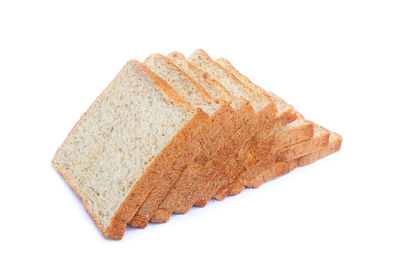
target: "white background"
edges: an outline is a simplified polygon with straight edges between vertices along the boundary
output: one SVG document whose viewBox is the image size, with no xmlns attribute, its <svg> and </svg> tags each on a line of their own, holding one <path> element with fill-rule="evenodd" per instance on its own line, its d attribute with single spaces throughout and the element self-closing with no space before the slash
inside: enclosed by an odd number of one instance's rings
<svg viewBox="0 0 400 267">
<path fill-rule="evenodd" d="M 177 265 L 192 266 L 262 265 L 269 266 L 400 266 L 400 180 L 399 169 L 400 10 L 398 1 L 204 1 L 111 1 L 107 3 L 100 1 L 0 1 L 0 8 L 0 143 L 1 166 L 0 191 L 1 214 L 0 227 L 0 266 L 81 266 Z M 173 216 L 168 224 L 152 225 L 143 230 L 128 229 L 122 241 L 112 241 L 104 239 L 71 189 L 51 167 L 49 161 L 76 121 L 128 60 L 135 59 L 142 61 L 151 53 L 168 53 L 176 49 L 188 56 L 197 48 L 204 48 L 213 58 L 226 57 L 242 72 L 259 85 L 273 91 L 295 107 L 309 119 L 343 135 L 344 141 L 340 152 L 264 185 L 257 190 L 247 190 L 222 202 L 210 202 L 204 209 L 194 208 L 186 216 Z"/>
</svg>

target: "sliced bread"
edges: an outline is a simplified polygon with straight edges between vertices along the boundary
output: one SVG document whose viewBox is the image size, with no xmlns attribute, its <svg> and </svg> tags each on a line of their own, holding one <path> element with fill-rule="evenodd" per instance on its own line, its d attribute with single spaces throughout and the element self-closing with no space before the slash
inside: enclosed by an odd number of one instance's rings
<svg viewBox="0 0 400 267">
<path fill-rule="evenodd" d="M 289 162 L 295 159 L 314 152 L 320 150 L 328 145 L 329 138 L 330 132 L 318 125 L 313 124 L 313 129 L 312 138 L 310 139 L 298 142 L 293 145 L 284 148 L 280 147 L 277 147 L 278 151 L 274 153 L 264 159 L 259 161 L 250 168 L 245 172 L 243 173 L 241 178 L 235 181 L 230 192 L 230 195 L 235 195 L 241 192 L 244 187 L 252 187 L 250 188 L 258 187 L 260 183 L 259 179 L 260 173 L 267 171 L 270 167 L 272 157 L 274 162 Z M 286 128 L 276 134 L 276 139 L 285 139 L 287 135 L 284 133 L 289 130 Z M 268 165 L 269 167 L 263 167 Z"/>
<path fill-rule="evenodd" d="M 233 193 L 231 189 L 232 185 L 236 183 L 241 183 L 241 179 L 246 169 L 251 167 L 251 165 L 256 164 L 258 160 L 261 160 L 270 153 L 277 149 L 273 147 L 280 144 L 276 143 L 271 145 L 271 138 L 270 138 L 261 132 L 257 136 L 258 142 L 256 142 L 258 146 L 252 150 L 252 155 L 254 160 L 247 159 L 247 164 L 240 169 L 235 171 L 231 171 L 229 175 L 237 175 L 232 180 L 231 184 L 226 186 L 221 189 L 213 196 L 217 199 L 222 199 L 228 195 Z M 286 138 L 280 138 L 276 140 L 286 142 L 286 145 L 290 145 L 297 140 L 305 140 L 311 138 L 310 123 L 304 120 L 304 119 L 300 113 L 296 112 L 297 119 L 286 127 L 292 130 L 285 133 L 287 134 Z M 274 94 L 266 91 L 252 82 L 235 68 L 232 65 L 229 61 L 223 58 L 218 58 L 217 63 L 219 64 L 252 90 L 269 95 L 282 109 L 288 106 L 285 102 Z M 286 125 L 281 125 L 282 127 Z"/>
<path fill-rule="evenodd" d="M 275 105 L 268 96 L 252 90 L 244 85 L 232 75 L 227 72 L 217 64 L 202 50 L 199 50 L 194 52 L 190 58 L 190 62 L 204 72 L 210 77 L 220 83 L 234 95 L 250 101 L 256 113 L 255 118 L 247 124 L 249 126 L 237 135 L 242 135 L 244 139 L 237 141 L 242 144 L 239 151 L 232 151 L 227 162 L 220 161 L 223 165 L 227 165 L 230 160 L 235 161 L 236 159 L 235 155 L 246 155 L 249 149 L 254 143 L 253 136 L 262 129 L 273 133 L 275 125 L 274 122 L 278 111 Z M 191 191 L 192 192 L 185 201 L 174 211 L 177 213 L 185 213 L 195 203 L 201 198 L 206 198 L 210 199 L 217 188 L 215 188 L 216 182 L 213 181 L 217 178 L 225 179 L 227 177 L 222 177 L 218 175 L 222 170 L 198 180 Z M 222 150 L 214 156 L 214 161 L 218 161 L 218 155 L 226 153 Z M 225 146 L 225 150 L 228 151 L 231 149 L 228 142 Z M 275 108 L 271 112 L 271 106 Z M 223 183 L 219 179 L 218 183 Z"/>
<path fill-rule="evenodd" d="M 166 169 L 183 148 L 193 137 L 208 118 L 207 114 L 200 110 L 196 110 L 186 104 L 166 83 L 150 72 L 143 65 L 136 61 L 130 61 L 123 68 L 116 77 L 81 117 L 56 153 L 52 161 L 54 168 L 62 174 L 66 180 L 83 201 L 85 207 L 105 237 L 116 239 L 121 239 L 124 233 L 126 224 L 140 206 Z"/>
<path fill-rule="evenodd" d="M 330 132 L 329 142 L 328 145 L 314 152 L 286 162 L 285 161 L 277 162 L 270 168 L 265 170 L 264 172 L 260 173 L 258 179 L 253 182 L 255 182 L 254 187 L 257 187 L 266 182 L 283 175 L 298 167 L 304 166 L 312 163 L 327 156 L 336 152 L 340 150 L 341 145 L 342 141 L 342 137 L 336 133 Z"/>
<path fill-rule="evenodd" d="M 167 222 L 175 209 L 176 205 L 184 200 L 187 195 L 190 194 L 192 185 L 197 179 L 205 177 L 209 173 L 213 173 L 215 169 L 221 166 L 220 162 L 209 163 L 210 157 L 214 155 L 235 133 L 240 128 L 252 117 L 254 117 L 254 111 L 249 102 L 233 96 L 223 87 L 215 81 L 210 79 L 203 73 L 190 64 L 181 53 L 173 52 L 168 55 L 171 60 L 204 88 L 209 93 L 219 100 L 230 103 L 231 107 L 236 111 L 229 122 L 224 125 L 222 129 L 217 135 L 213 137 L 211 141 L 203 146 L 203 150 L 195 159 L 192 163 L 185 171 L 176 183 L 153 216 L 151 221 L 156 222 Z M 233 149 L 240 144 L 232 145 Z"/>
<path fill-rule="evenodd" d="M 263 106 L 271 102 L 278 108 L 274 118 L 266 122 L 258 121 L 257 129 L 250 133 L 250 140 L 244 143 L 242 147 L 230 161 L 225 165 L 237 167 L 229 169 L 229 167 L 224 171 L 217 174 L 207 184 L 206 188 L 200 193 L 195 202 L 196 205 L 203 205 L 219 190 L 225 190 L 239 173 L 237 172 L 251 155 L 249 154 L 251 150 L 259 146 L 264 145 L 265 138 L 260 138 L 260 136 L 269 136 L 278 130 L 283 126 L 297 118 L 290 105 L 285 105 L 280 101 L 274 101 L 273 96 L 266 94 L 266 93 L 254 90 L 247 86 L 236 77 L 210 58 L 204 51 L 198 50 L 192 54 L 190 59 L 191 63 L 205 72 L 212 78 L 219 82 L 234 95 L 236 94 L 250 101 L 254 108 L 259 119 L 265 116 L 262 111 Z"/>
<path fill-rule="evenodd" d="M 211 97 L 204 89 L 185 73 L 180 69 L 168 58 L 159 54 L 154 54 L 147 58 L 144 64 L 157 75 L 168 83 L 181 97 L 184 101 L 193 107 L 201 109 L 211 117 L 199 132 L 177 157 L 172 165 L 166 171 L 158 183 L 153 189 L 145 201 L 128 224 L 132 226 L 144 228 L 172 187 L 191 161 L 210 143 L 212 138 L 220 131 L 222 127 L 232 116 L 234 112 L 230 105 L 221 100 L 218 102 Z"/>
</svg>

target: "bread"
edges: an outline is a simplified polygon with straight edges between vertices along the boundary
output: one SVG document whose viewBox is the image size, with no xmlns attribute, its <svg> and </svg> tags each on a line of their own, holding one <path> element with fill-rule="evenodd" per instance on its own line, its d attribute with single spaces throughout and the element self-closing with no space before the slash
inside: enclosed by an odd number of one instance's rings
<svg viewBox="0 0 400 267">
<path fill-rule="evenodd" d="M 259 122 L 259 129 L 252 133 L 253 136 L 249 142 L 245 144 L 233 159 L 227 163 L 228 167 L 224 170 L 216 175 L 213 180 L 211 180 L 195 202 L 195 205 L 200 206 L 205 205 L 211 197 L 215 195 L 219 189 L 220 194 L 227 194 L 229 190 L 229 186 L 244 167 L 245 162 L 252 157 L 250 153 L 254 148 L 269 145 L 264 143 L 267 138 L 283 126 L 296 119 L 296 115 L 292 107 L 282 101 L 274 95 L 266 93 L 265 91 L 255 90 L 247 86 L 235 76 L 210 58 L 204 51 L 199 50 L 192 54 L 190 59 L 193 64 L 209 74 L 214 79 L 215 79 L 234 94 L 236 93 L 250 101 L 257 113 L 264 103 L 272 102 L 277 108 L 277 113 L 274 119 L 268 122 Z M 251 94 L 240 95 L 244 92 L 251 92 Z M 258 113 L 258 116 L 263 117 L 262 113 Z"/>
<path fill-rule="evenodd" d="M 242 189 L 250 184 L 252 178 L 256 176 L 270 166 L 276 159 L 276 153 L 281 150 L 292 147 L 293 144 L 297 144 L 311 139 L 314 134 L 314 125 L 312 122 L 299 119 L 283 127 L 269 139 L 272 144 L 272 148 L 268 151 L 257 151 L 257 153 L 252 153 L 255 158 L 255 163 L 247 164 L 245 170 L 239 175 L 241 179 L 236 179 L 234 183 L 231 186 L 230 195 L 234 195 L 241 192 L 240 188 Z M 299 113 L 297 117 L 302 118 L 302 117 Z"/>
<path fill-rule="evenodd" d="M 252 117 L 254 117 L 254 111 L 249 102 L 233 96 L 224 88 L 215 81 L 210 79 L 200 71 L 193 66 L 179 53 L 174 52 L 169 54 L 169 58 L 197 82 L 202 85 L 207 92 L 219 100 L 227 101 L 235 111 L 230 121 L 224 125 L 222 129 L 217 135 L 213 137 L 211 141 L 203 146 L 203 151 L 197 156 L 193 162 L 185 171 L 170 191 L 151 219 L 152 222 L 166 222 L 174 211 L 176 206 L 184 201 L 187 195 L 191 193 L 192 186 L 198 178 L 206 177 L 207 172 L 214 173 L 215 169 L 221 166 L 220 162 L 209 163 L 210 157 L 214 155 L 222 146 L 226 141 L 231 139 L 235 133 L 240 128 Z M 241 145 L 238 142 L 236 146 Z"/>
<path fill-rule="evenodd" d="M 62 174 L 66 180 L 83 201 L 85 207 L 105 237 L 116 239 L 121 239 L 124 233 L 126 224 L 140 206 L 166 169 L 183 148 L 193 137 L 209 117 L 202 110 L 196 110 L 188 105 L 163 81 L 147 70 L 143 65 L 136 61 L 130 61 L 122 69 L 116 77 L 81 117 L 56 153 L 52 161 L 54 168 Z"/>
<path fill-rule="evenodd" d="M 226 88 L 236 97 L 241 97 L 251 102 L 252 105 L 256 112 L 256 116 L 249 122 L 245 129 L 244 128 L 238 133 L 236 141 L 239 145 L 240 150 L 232 150 L 232 147 L 228 144 L 225 145 L 225 150 L 221 150 L 216 153 L 212 161 L 216 161 L 225 166 L 229 160 L 235 160 L 235 154 L 246 154 L 249 148 L 253 143 L 251 139 L 253 135 L 262 129 L 268 129 L 268 131 L 273 131 L 274 125 L 270 123 L 276 116 L 277 109 L 275 105 L 268 96 L 255 92 L 245 86 L 231 75 L 225 71 L 213 61 L 209 57 L 204 51 L 198 50 L 191 55 L 190 62 L 204 72 L 211 78 L 222 84 Z M 215 190 L 213 186 L 215 184 L 213 181 L 221 171 L 211 173 L 196 181 L 185 200 L 175 210 L 176 213 L 186 213 L 194 203 L 200 198 L 207 196 L 208 199 L 211 198 Z M 221 155 L 227 156 L 227 162 L 217 158 Z M 271 107 L 275 108 L 272 111 Z M 238 138 L 245 138 L 241 140 Z"/>
<path fill-rule="evenodd" d="M 270 136 L 262 132 L 260 132 L 257 136 L 258 141 L 256 142 L 257 146 L 254 150 L 253 148 L 251 155 L 244 159 L 245 165 L 234 165 L 228 173 L 222 175 L 228 175 L 232 176 L 230 184 L 223 185 L 213 197 L 217 199 L 223 199 L 229 194 L 233 194 L 231 187 L 236 183 L 242 184 L 240 180 L 244 177 L 244 173 L 254 164 L 263 159 L 267 155 L 276 151 L 276 147 L 280 145 L 279 143 L 272 143 Z M 303 140 L 310 139 L 312 135 L 312 124 L 304 120 L 303 116 L 300 113 L 296 112 L 296 120 L 286 127 L 290 127 L 290 131 L 286 132 L 284 138 L 278 138 L 277 142 L 281 141 L 286 143 L 286 147 L 299 141 L 296 140 Z M 245 76 L 235 69 L 229 61 L 223 58 L 220 58 L 215 61 L 219 64 L 247 86 L 257 92 L 266 94 L 272 98 L 275 103 L 279 106 L 281 110 L 289 109 L 290 106 L 274 94 L 266 91 L 252 82 Z M 282 112 L 282 115 L 276 119 L 281 121 L 280 126 L 284 127 L 286 122 L 284 119 L 286 113 Z M 197 203 L 201 206 L 205 204 L 205 201 Z"/>
<path fill-rule="evenodd" d="M 168 83 L 182 98 L 187 103 L 196 108 L 200 108 L 211 117 L 192 140 L 177 157 L 174 162 L 168 169 L 129 223 L 130 225 L 143 228 L 151 218 L 171 188 L 187 166 L 203 149 L 220 130 L 225 123 L 232 117 L 234 111 L 229 104 L 223 101 L 216 101 L 197 83 L 180 69 L 168 58 L 158 54 L 154 54 L 147 58 L 144 64 L 157 75 Z"/>
<path fill-rule="evenodd" d="M 289 172 L 298 167 L 307 165 L 340 149 L 342 137 L 306 120 L 288 104 L 274 94 L 262 89 L 240 73 L 225 58 L 214 61 L 202 50 L 196 50 L 188 60 L 179 52 L 172 52 L 167 57 L 157 54 L 149 56 L 143 64 L 130 60 L 78 121 L 56 153 L 52 161 L 53 166 L 65 179 L 82 200 L 86 209 L 106 238 L 121 239 L 125 232 L 126 224 L 142 228 L 149 222 L 166 222 L 173 213 L 186 213 L 193 205 L 203 206 L 213 197 L 221 200 L 229 194 L 238 194 L 246 187 L 256 188 L 265 182 Z"/>
<path fill-rule="evenodd" d="M 309 154 L 322 148 L 328 145 L 329 141 L 329 135 L 330 135 L 329 131 L 318 125 L 314 125 L 314 133 L 313 138 L 307 141 L 302 142 L 281 150 L 276 153 L 277 161 L 289 161 L 293 159 L 298 158 L 304 155 Z"/>
<path fill-rule="evenodd" d="M 298 119 L 295 121 L 283 127 L 271 137 L 267 137 L 265 143 L 267 147 L 260 146 L 253 150 L 251 154 L 252 157 L 248 157 L 243 167 L 239 169 L 232 168 L 228 171 L 231 173 L 225 175 L 236 175 L 237 177 L 232 183 L 226 193 L 213 195 L 215 199 L 220 200 L 224 199 L 228 195 L 235 195 L 241 192 L 246 184 L 251 181 L 246 181 L 256 176 L 270 166 L 270 164 L 276 160 L 276 152 L 294 144 L 300 143 L 311 139 L 314 134 L 314 123 L 304 120 L 301 114 L 297 113 Z M 203 206 L 201 204 L 197 206 Z"/>
<path fill-rule="evenodd" d="M 267 169 L 259 175 L 258 179 L 254 181 L 254 188 L 258 187 L 262 184 L 273 179 L 283 175 L 298 167 L 304 166 L 310 164 L 331 154 L 336 152 L 340 149 L 342 141 L 342 137 L 336 133 L 330 132 L 329 142 L 328 145 L 314 152 L 292 160 L 288 162 L 283 161 L 275 163 L 273 167 Z"/>
<path fill-rule="evenodd" d="M 313 134 L 311 139 L 298 142 L 293 142 L 296 144 L 284 148 L 280 147 L 276 147 L 277 151 L 265 159 L 261 160 L 255 164 L 245 172 L 243 173 L 241 178 L 235 181 L 230 192 L 230 195 L 235 195 L 241 192 L 245 186 L 253 188 L 260 185 L 259 177 L 260 173 L 264 172 L 270 168 L 271 168 L 271 163 L 280 162 L 288 162 L 319 150 L 328 145 L 330 132 L 318 125 L 313 124 Z M 275 135 L 273 139 L 286 139 L 286 132 L 291 130 L 285 127 Z"/>
<path fill-rule="evenodd" d="M 303 166 L 308 165 L 316 161 L 336 152 L 339 151 L 342 143 L 342 138 L 339 134 L 331 132 L 330 131 L 329 141 L 328 145 L 325 147 L 319 150 L 314 152 L 307 155 L 305 155 L 297 159 L 297 165 L 299 166 Z"/>
</svg>

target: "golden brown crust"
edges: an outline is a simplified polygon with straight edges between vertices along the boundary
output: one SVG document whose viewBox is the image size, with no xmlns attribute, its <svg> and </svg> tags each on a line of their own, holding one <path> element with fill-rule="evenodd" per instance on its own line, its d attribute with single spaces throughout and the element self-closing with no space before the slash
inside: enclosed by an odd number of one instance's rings
<svg viewBox="0 0 400 267">
<path fill-rule="evenodd" d="M 172 139 L 153 161 L 151 165 L 147 168 L 145 172 L 132 189 L 127 197 L 114 215 L 108 227 L 105 227 L 87 207 L 87 201 L 83 195 L 72 184 L 68 176 L 54 162 L 52 162 L 55 169 L 62 174 L 67 182 L 82 200 L 86 209 L 97 225 L 104 236 L 108 238 L 120 240 L 125 232 L 126 224 L 134 214 L 144 199 L 157 181 L 160 175 L 170 163 L 170 162 L 183 147 L 186 142 L 189 142 L 192 135 L 208 119 L 208 115 L 201 110 L 197 110 L 193 117 L 189 121 Z M 192 108 L 183 103 L 181 98 L 170 91 L 171 88 L 163 83 L 164 82 L 147 71 L 143 65 L 136 61 L 126 63 L 129 64 L 137 64 L 153 81 L 163 92 L 169 99 L 184 106 L 190 111 L 194 111 Z M 116 79 L 125 70 L 125 66 L 112 82 L 108 85 L 107 89 L 113 84 Z M 81 117 L 69 134 L 70 135 L 85 115 L 86 111 Z M 102 95 L 106 91 L 105 89 L 94 102 L 98 101 Z M 63 146 L 63 142 L 59 149 Z"/>
<path fill-rule="evenodd" d="M 263 129 L 273 132 L 275 127 L 271 125 L 271 122 L 275 121 L 276 113 L 277 112 L 275 104 L 269 102 L 264 108 L 257 113 L 253 120 L 248 122 L 247 128 L 242 128 L 241 139 L 237 140 L 238 145 L 236 150 L 231 150 L 231 142 L 225 146 L 225 150 L 230 151 L 229 158 L 225 161 L 220 161 L 221 165 L 218 172 L 206 183 L 197 187 L 197 194 L 193 194 L 193 200 L 189 201 L 182 211 L 187 211 L 192 205 L 201 206 L 205 205 L 213 196 L 221 185 L 231 183 L 232 177 L 239 174 L 236 169 L 233 169 L 227 173 L 223 172 L 227 163 L 233 158 L 237 161 L 238 165 L 243 165 L 248 156 L 251 147 L 258 145 L 254 144 L 255 134 Z M 219 152 L 216 157 L 220 154 Z"/>
<path fill-rule="evenodd" d="M 190 142 L 193 136 L 209 117 L 206 114 L 200 110 L 198 110 L 195 115 L 181 130 L 159 154 L 135 185 L 114 216 L 112 221 L 115 221 L 113 227 L 120 229 L 125 228 L 126 224 L 134 215 L 163 174 L 183 148 L 187 142 Z M 115 231 L 109 230 L 105 233 L 109 235 L 105 237 L 118 239 L 123 237 L 116 235 Z M 120 233 L 121 229 L 117 232 Z"/>
<path fill-rule="evenodd" d="M 239 178 L 233 184 L 229 194 L 234 195 L 240 192 L 240 188 L 244 189 L 244 186 L 251 187 L 251 179 L 257 177 L 259 173 L 265 170 L 265 164 L 269 164 L 271 158 L 267 155 L 275 155 L 277 151 L 288 148 L 289 149 L 293 149 L 293 145 L 309 140 L 313 137 L 314 128 L 314 124 L 310 122 L 288 130 L 274 135 L 269 140 L 272 144 L 272 148 L 269 153 L 262 154 L 259 150 L 252 152 L 258 160 L 252 165 L 247 165 L 245 170 L 240 174 Z"/>
<path fill-rule="evenodd" d="M 217 149 L 223 145 L 226 140 L 230 139 L 238 128 L 246 122 L 255 113 L 249 102 L 245 102 L 235 113 L 232 118 L 215 137 L 195 160 L 185 171 L 174 186 L 152 217 L 151 221 L 160 223 L 168 221 L 174 210 L 185 202 L 187 195 L 193 194 L 193 185 L 198 177 L 204 177 L 204 171 L 207 171 L 207 164 L 213 165 L 207 161 L 209 161 L 209 155 L 213 155 Z"/>
<path fill-rule="evenodd" d="M 285 125 L 295 120 L 297 117 L 292 107 L 290 108 L 273 119 L 269 125 L 263 130 L 258 132 L 253 138 L 252 142 L 248 146 L 248 151 L 252 151 L 257 147 L 266 147 L 268 151 L 272 149 L 267 147 L 272 145 L 268 140 L 275 132 Z M 224 199 L 231 191 L 231 187 L 235 182 L 236 180 L 240 180 L 241 178 L 240 174 L 245 171 L 245 167 L 246 158 L 237 158 L 237 163 L 235 166 L 235 168 L 225 175 L 225 179 L 220 182 L 218 188 L 213 188 L 209 193 L 213 193 L 211 196 L 207 195 L 202 201 L 204 204 L 208 197 L 213 197 L 218 200 Z M 247 164 L 247 167 L 251 166 L 253 164 Z"/>
<path fill-rule="evenodd" d="M 297 162 L 298 166 L 304 166 L 312 163 L 322 158 L 327 156 L 340 150 L 342 142 L 342 137 L 339 135 L 335 133 L 330 133 L 336 136 L 334 140 L 329 142 L 329 145 L 325 148 L 307 155 L 301 157 L 297 159 Z"/>
<path fill-rule="evenodd" d="M 238 153 L 245 159 L 248 153 L 248 147 L 252 144 L 250 140 L 254 134 L 258 132 L 263 125 L 269 125 L 269 122 L 275 118 L 276 112 L 276 107 L 273 103 L 269 102 L 266 106 L 255 115 L 253 120 L 249 120 L 246 126 L 240 129 L 235 135 L 233 139 L 224 142 L 224 147 L 214 154 L 210 161 L 213 167 L 215 166 L 213 173 L 198 179 L 197 184 L 193 187 L 192 192 L 185 200 L 184 205 L 177 206 L 174 213 L 185 213 L 198 201 L 204 202 L 203 199 L 207 199 L 207 201 L 212 197 L 215 192 L 213 191 L 215 187 L 215 178 L 225 168 L 227 162 L 233 158 Z"/>
<path fill-rule="evenodd" d="M 299 158 L 293 159 L 288 162 L 276 162 L 272 167 L 267 169 L 260 173 L 257 177 L 253 179 L 251 184 L 245 187 L 258 188 L 262 184 L 287 173 L 295 168 L 307 165 L 312 163 L 327 156 L 340 150 L 342 139 L 342 137 L 334 133 L 329 133 L 339 136 L 332 141 L 326 146 L 322 148 L 317 151 L 310 153 Z"/>
<path fill-rule="evenodd" d="M 292 146 L 279 151 L 276 153 L 277 159 L 277 161 L 284 161 L 288 162 L 292 160 L 293 159 L 301 157 L 301 156 L 309 154 L 315 151 L 319 150 L 323 147 L 327 146 L 329 142 L 329 133 L 328 131 L 324 133 L 309 140 L 296 144 Z"/>
<path fill-rule="evenodd" d="M 220 107 L 200 130 L 192 139 L 177 157 L 172 165 L 168 169 L 151 192 L 144 203 L 141 206 L 129 223 L 130 226 L 144 228 L 165 197 L 168 193 L 171 186 L 175 183 L 179 176 L 187 166 L 201 151 L 206 143 L 210 142 L 210 137 L 214 136 L 231 117 L 234 113 L 234 110 L 227 104 L 220 105 Z"/>
</svg>

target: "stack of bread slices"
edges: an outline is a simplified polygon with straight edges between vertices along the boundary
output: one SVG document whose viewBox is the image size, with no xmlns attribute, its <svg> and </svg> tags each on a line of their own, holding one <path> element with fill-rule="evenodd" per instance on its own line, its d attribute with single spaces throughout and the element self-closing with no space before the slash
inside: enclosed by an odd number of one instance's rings
<svg viewBox="0 0 400 267">
<path fill-rule="evenodd" d="M 105 237 L 115 239 L 122 239 L 127 224 L 134 227 L 144 228 L 148 222 L 166 223 L 173 213 L 184 214 L 193 206 L 205 206 L 210 199 L 223 200 L 226 196 L 238 194 L 245 188 L 257 188 L 263 183 L 287 173 L 297 167 L 309 164 L 339 150 L 342 137 L 306 119 L 291 106 L 274 94 L 266 91 L 252 82 L 237 70 L 224 58 L 213 60 L 202 50 L 197 50 L 188 59 L 178 52 L 173 52 L 166 56 L 154 53 L 143 62 L 129 61 L 78 121 L 54 156 L 52 163 L 81 198 L 86 208 Z"/>
</svg>

